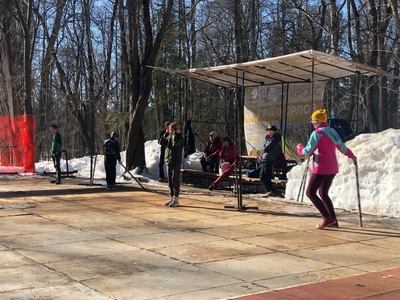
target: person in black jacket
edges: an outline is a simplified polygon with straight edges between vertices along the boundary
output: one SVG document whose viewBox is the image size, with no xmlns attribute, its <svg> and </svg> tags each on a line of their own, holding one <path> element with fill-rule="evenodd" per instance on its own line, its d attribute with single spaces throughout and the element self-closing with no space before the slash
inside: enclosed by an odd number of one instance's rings
<svg viewBox="0 0 400 300">
<path fill-rule="evenodd" d="M 57 179 L 55 180 L 50 181 L 51 183 L 60 184 L 61 184 L 61 171 L 60 164 L 62 152 L 62 143 L 61 136 L 58 130 L 58 126 L 56 124 L 52 124 L 50 127 L 50 131 L 54 134 L 53 137 L 50 152 L 52 156 L 54 166 L 56 171 L 56 175 Z"/>
<path fill-rule="evenodd" d="M 107 189 L 115 189 L 116 173 L 116 162 L 118 161 L 120 165 L 121 163 L 120 149 L 118 141 L 119 135 L 117 131 L 112 131 L 110 139 L 106 140 L 103 146 L 104 150 L 104 162 L 106 174 Z"/>
<path fill-rule="evenodd" d="M 274 164 L 278 155 L 282 151 L 281 144 L 281 135 L 277 131 L 278 129 L 274 126 L 269 126 L 265 129 L 268 133 L 269 137 L 263 147 L 263 154 L 261 158 L 261 162 L 262 164 L 260 172 L 259 178 L 267 197 L 271 196 L 273 193 L 273 189 L 271 180 L 274 176 Z"/>
<path fill-rule="evenodd" d="M 184 158 L 187 158 L 187 156 L 192 154 L 196 152 L 195 145 L 195 141 L 194 134 L 193 130 L 191 126 L 191 120 L 187 120 L 184 129 Z"/>
<path fill-rule="evenodd" d="M 164 163 L 165 157 L 165 146 L 163 145 L 161 145 L 159 161 L 159 177 L 158 181 L 163 182 L 167 181 L 166 180 L 165 178 L 164 167 L 165 161 Z M 169 126 L 171 123 L 170 121 L 166 121 L 164 124 L 164 129 L 160 132 L 159 139 L 168 131 Z"/>
</svg>

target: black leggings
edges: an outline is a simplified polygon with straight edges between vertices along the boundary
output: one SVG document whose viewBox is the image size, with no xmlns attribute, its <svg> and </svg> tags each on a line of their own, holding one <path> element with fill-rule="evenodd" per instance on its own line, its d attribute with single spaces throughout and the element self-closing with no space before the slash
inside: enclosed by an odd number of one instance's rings
<svg viewBox="0 0 400 300">
<path fill-rule="evenodd" d="M 324 218 L 331 217 L 336 220 L 336 216 L 333 204 L 328 194 L 330 188 L 334 178 L 336 174 L 326 175 L 312 174 L 310 179 L 308 185 L 306 192 L 307 197 L 311 200 L 314 205 L 319 211 Z M 317 196 L 317 190 L 319 193 L 320 197 Z"/>
</svg>

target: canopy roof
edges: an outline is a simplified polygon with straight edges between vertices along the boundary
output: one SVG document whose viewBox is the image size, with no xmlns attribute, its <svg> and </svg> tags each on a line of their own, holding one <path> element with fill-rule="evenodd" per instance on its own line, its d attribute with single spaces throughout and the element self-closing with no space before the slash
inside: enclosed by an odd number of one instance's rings
<svg viewBox="0 0 400 300">
<path fill-rule="evenodd" d="M 152 68 L 166 72 L 214 84 L 219 86 L 231 88 L 239 86 L 243 86 L 248 87 L 253 86 L 277 84 L 282 83 L 296 83 L 318 81 L 323 81 L 332 79 L 358 75 L 358 74 L 367 76 L 378 75 L 388 75 L 385 71 L 321 52 L 313 50 L 308 50 L 287 55 L 248 62 L 214 67 L 176 70 L 166 68 L 152 67 Z"/>
</svg>

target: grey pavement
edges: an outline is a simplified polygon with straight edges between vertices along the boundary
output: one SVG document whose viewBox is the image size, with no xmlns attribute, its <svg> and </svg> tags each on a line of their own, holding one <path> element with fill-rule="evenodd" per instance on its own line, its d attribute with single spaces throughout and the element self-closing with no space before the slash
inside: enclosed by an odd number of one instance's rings
<svg viewBox="0 0 400 300">
<path fill-rule="evenodd" d="M 241 212 L 234 209 L 225 209 L 224 205 L 236 205 L 236 197 L 230 192 L 212 191 L 183 185 L 180 199 L 181 207 L 171 208 L 163 205 L 169 199 L 166 184 L 144 184 L 146 191 L 142 190 L 135 182 L 120 186 L 114 191 L 107 192 L 104 187 L 82 185 L 84 178 L 65 179 L 62 185 L 51 185 L 47 176 L 2 176 L 0 188 L 0 299 L 175 299 L 226 299 L 299 285 L 400 267 L 400 228 L 398 219 L 363 215 L 364 227 L 359 227 L 357 213 L 338 210 L 338 218 L 341 227 L 337 229 L 317 230 L 314 226 L 321 221 L 314 207 L 276 198 L 265 199 L 255 194 L 243 195 L 243 203 L 260 209 Z"/>
</svg>

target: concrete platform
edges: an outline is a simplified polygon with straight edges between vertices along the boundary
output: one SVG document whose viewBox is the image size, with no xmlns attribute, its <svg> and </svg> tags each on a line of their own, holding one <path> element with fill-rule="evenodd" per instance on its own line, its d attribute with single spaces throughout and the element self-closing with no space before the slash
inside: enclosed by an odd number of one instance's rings
<svg viewBox="0 0 400 300">
<path fill-rule="evenodd" d="M 315 226 L 320 220 L 314 207 L 277 198 L 266 199 L 253 195 L 244 195 L 244 204 L 260 208 L 244 212 L 224 209 L 224 205 L 236 205 L 236 198 L 230 193 L 182 186 L 181 207 L 173 208 L 163 206 L 168 197 L 166 184 L 144 184 L 146 192 L 134 183 L 118 187 L 115 191 L 106 191 L 103 187 L 79 185 L 84 179 L 74 178 L 65 179 L 62 185 L 51 185 L 47 177 L 2 176 L 0 190 L 0 299 L 245 299 L 399 299 L 400 237 L 400 225 L 397 219 L 369 216 L 363 218 L 364 227 L 358 227 L 358 214 L 337 210 L 341 228 L 316 231 Z"/>
</svg>

